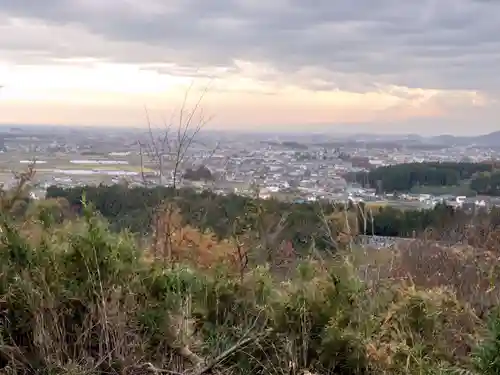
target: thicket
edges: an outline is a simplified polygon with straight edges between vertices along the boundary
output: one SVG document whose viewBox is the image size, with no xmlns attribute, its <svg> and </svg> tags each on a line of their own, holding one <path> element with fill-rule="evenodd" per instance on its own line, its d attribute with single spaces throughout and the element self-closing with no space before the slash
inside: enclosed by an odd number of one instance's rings
<svg viewBox="0 0 500 375">
<path fill-rule="evenodd" d="M 500 236 L 485 223 L 478 223 L 475 247 L 440 248 L 418 240 L 406 249 L 367 251 L 357 248 L 348 240 L 334 255 L 313 248 L 299 256 L 288 248 L 278 248 L 237 221 L 232 235 L 220 240 L 214 233 L 185 224 L 174 202 L 166 202 L 155 213 L 153 231 L 140 242 L 127 231 L 112 232 L 105 219 L 83 198 L 80 215 L 70 218 L 65 200 L 30 201 L 22 212 L 16 210 L 21 193 L 4 192 L 0 213 L 0 365 L 3 373 L 20 374 L 284 374 L 499 374 L 500 321 L 496 314 L 500 294 L 497 289 Z M 335 218 L 324 216 L 325 224 Z M 331 242 L 340 239 L 332 233 Z"/>
</svg>

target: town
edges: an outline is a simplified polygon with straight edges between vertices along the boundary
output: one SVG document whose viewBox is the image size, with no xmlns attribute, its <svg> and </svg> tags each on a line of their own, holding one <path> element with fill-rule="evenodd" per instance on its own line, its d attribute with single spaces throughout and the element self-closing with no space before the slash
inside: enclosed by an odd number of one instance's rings
<svg viewBox="0 0 500 375">
<path fill-rule="evenodd" d="M 55 127 L 48 129 L 41 127 L 34 130 L 18 127 L 5 129 L 0 135 L 1 180 L 4 186 L 14 183 L 13 172 L 20 172 L 32 163 L 36 172 L 32 197 L 43 198 L 47 187 L 54 185 L 62 187 L 124 183 L 133 186 L 172 185 L 200 190 L 210 190 L 220 194 L 258 195 L 262 199 L 273 198 L 300 203 L 321 200 L 336 202 L 362 202 L 376 206 L 391 205 L 398 208 L 419 209 L 431 208 L 442 202 L 458 207 L 489 207 L 500 205 L 500 198 L 469 194 L 445 187 L 433 192 L 423 189 L 400 192 L 381 191 L 349 180 L 348 175 L 380 167 L 406 163 L 439 162 L 486 162 L 499 159 L 500 149 L 481 145 L 418 141 L 410 137 L 395 139 L 384 138 L 367 140 L 359 136 L 355 137 L 324 135 L 320 137 L 258 134 L 240 134 L 228 132 L 204 131 L 185 139 L 186 146 L 178 139 L 163 143 L 163 150 L 158 148 L 162 133 L 154 134 L 146 129 L 95 129 Z M 185 147 L 180 155 L 174 147 L 174 143 L 179 147 Z"/>
</svg>

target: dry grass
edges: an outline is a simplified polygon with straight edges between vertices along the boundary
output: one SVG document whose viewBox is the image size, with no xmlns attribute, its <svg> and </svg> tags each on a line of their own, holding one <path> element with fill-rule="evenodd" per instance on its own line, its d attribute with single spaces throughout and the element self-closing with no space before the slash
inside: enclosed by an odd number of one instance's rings
<svg viewBox="0 0 500 375">
<path fill-rule="evenodd" d="M 46 202 L 29 211 L 26 221 L 18 225 L 2 216 L 0 240 L 0 365 L 5 373 L 90 374 L 285 374 L 297 375 L 302 373 L 352 375 L 465 374 L 476 370 L 473 352 L 487 336 L 484 317 L 498 305 L 496 261 L 491 234 L 484 248 L 431 246 L 429 242 L 415 241 L 407 247 L 369 251 L 352 248 L 333 257 L 317 256 L 288 259 L 287 272 L 278 274 L 275 265 L 248 263 L 242 269 L 234 240 L 217 242 L 212 235 L 183 225 L 175 209 L 158 218 L 155 235 L 147 249 L 141 249 L 130 235 L 111 233 L 104 222 L 87 207 L 83 218 L 66 222 L 55 221 L 64 205 Z M 259 248 L 249 237 L 243 250 L 249 254 Z M 490 351 L 482 357 L 483 369 L 495 358 Z"/>
<path fill-rule="evenodd" d="M 498 270 L 498 254 L 490 250 L 472 247 L 468 245 L 444 246 L 438 245 L 430 241 L 415 240 L 391 249 L 372 250 L 366 251 L 359 249 L 355 251 L 356 262 L 360 265 L 360 277 L 371 285 L 385 286 L 387 282 L 395 283 L 410 282 L 417 288 L 425 290 L 436 288 L 446 288 L 454 292 L 459 300 L 470 305 L 479 317 L 485 317 L 500 304 L 500 291 L 497 286 L 500 281 L 500 274 Z"/>
</svg>

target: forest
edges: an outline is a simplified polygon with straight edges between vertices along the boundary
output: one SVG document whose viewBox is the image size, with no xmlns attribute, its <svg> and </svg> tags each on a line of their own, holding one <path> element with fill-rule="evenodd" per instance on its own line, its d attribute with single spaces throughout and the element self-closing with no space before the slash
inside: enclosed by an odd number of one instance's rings
<svg viewBox="0 0 500 375">
<path fill-rule="evenodd" d="M 470 187 L 479 194 L 483 195 L 496 196 L 500 196 L 500 172 L 496 172 L 488 173 L 490 172 L 485 172 L 480 174 L 475 178 L 471 182 Z"/>
<path fill-rule="evenodd" d="M 234 230 L 234 223 L 243 219 L 249 228 L 254 229 L 259 225 L 254 215 L 259 209 L 260 216 L 273 223 L 280 223 L 279 240 L 288 241 L 297 249 L 307 249 L 314 243 L 317 248 L 324 248 L 328 246 L 329 240 L 325 237 L 324 216 L 334 215 L 338 218 L 343 218 L 347 215 L 353 223 L 349 229 L 351 233 L 371 234 L 380 236 L 411 237 L 424 234 L 428 230 L 432 230 L 436 233 L 440 233 L 444 240 L 450 233 L 442 228 L 451 228 L 469 220 L 469 214 L 443 205 L 438 205 L 432 210 L 402 210 L 386 206 L 373 210 L 366 208 L 363 203 L 355 206 L 347 206 L 325 202 L 288 203 L 275 200 L 262 200 L 236 195 L 217 195 L 208 191 L 198 193 L 189 189 L 174 190 L 167 188 L 130 188 L 120 185 L 81 188 L 83 187 L 65 189 L 56 187 L 48 187 L 47 198 L 64 198 L 74 210 L 79 211 L 83 194 L 109 222 L 113 230 L 117 231 L 127 229 L 134 233 L 149 233 L 156 207 L 166 198 L 175 200 L 179 208 L 184 224 L 191 225 L 203 231 L 210 230 L 220 239 L 228 238 Z M 494 219 L 499 215 L 496 209 L 489 215 Z M 336 231 L 341 231 L 345 229 L 342 224 L 337 226 Z M 491 220 L 496 225 L 496 219 Z"/>
<path fill-rule="evenodd" d="M 379 193 L 385 192 L 389 193 L 396 192 L 409 192 L 412 188 L 420 186 L 456 186 L 471 182 L 470 187 L 477 193 L 481 193 L 480 185 L 473 183 L 480 174 L 486 172 L 492 172 L 496 170 L 496 164 L 492 162 L 484 163 L 460 162 L 425 162 L 421 163 L 410 163 L 379 167 L 367 172 L 348 173 L 345 178 L 349 181 L 359 183 L 364 186 L 377 189 Z"/>
</svg>

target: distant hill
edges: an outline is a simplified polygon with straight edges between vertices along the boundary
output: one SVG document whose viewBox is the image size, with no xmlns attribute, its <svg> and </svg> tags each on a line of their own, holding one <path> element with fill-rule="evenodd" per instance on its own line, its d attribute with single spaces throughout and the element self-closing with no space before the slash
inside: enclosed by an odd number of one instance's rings
<svg viewBox="0 0 500 375">
<path fill-rule="evenodd" d="M 346 137 L 338 142 L 353 142 L 362 143 L 369 142 L 370 144 L 391 142 L 397 144 L 409 146 L 416 146 L 420 145 L 450 147 L 448 146 L 461 145 L 465 146 L 472 145 L 500 148 L 500 131 L 496 131 L 491 133 L 474 136 L 456 136 L 449 134 L 442 134 L 442 135 L 426 137 L 415 134 L 398 135 L 362 134 L 360 133 Z"/>
<path fill-rule="evenodd" d="M 451 145 L 473 145 L 493 147 L 500 147 L 500 130 L 492 133 L 475 136 L 464 136 L 442 135 L 437 136 L 429 138 L 428 141 L 435 143 Z"/>
<path fill-rule="evenodd" d="M 500 131 L 496 131 L 488 134 L 475 137 L 476 141 L 479 143 L 485 144 L 493 146 L 500 146 Z"/>
</svg>

